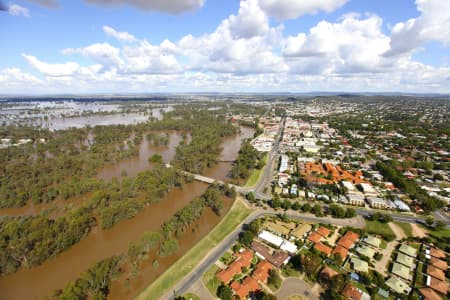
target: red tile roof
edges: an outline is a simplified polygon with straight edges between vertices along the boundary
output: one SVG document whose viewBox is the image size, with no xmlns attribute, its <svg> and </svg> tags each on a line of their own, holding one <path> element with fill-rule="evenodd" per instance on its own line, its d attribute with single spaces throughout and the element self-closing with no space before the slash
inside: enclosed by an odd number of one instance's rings
<svg viewBox="0 0 450 300">
<path fill-rule="evenodd" d="M 362 294 L 361 290 L 360 290 L 351 284 L 349 282 L 345 287 L 342 293 L 346 298 L 355 300 L 359 300 L 362 298 Z"/>
<path fill-rule="evenodd" d="M 242 284 L 240 284 L 236 281 L 232 283 L 231 287 L 236 295 L 241 299 L 246 299 L 250 292 L 253 292 L 259 290 L 259 285 L 257 281 L 252 277 L 246 277 L 242 282 Z"/>
<path fill-rule="evenodd" d="M 446 271 L 448 269 L 448 265 L 446 261 L 438 259 L 439 258 L 431 257 L 430 262 L 431 265 L 439 269 Z"/>
<path fill-rule="evenodd" d="M 242 268 L 244 267 L 248 268 L 251 264 L 251 262 L 253 258 L 253 252 L 249 250 L 246 250 L 241 253 L 238 253 L 234 255 L 237 257 L 235 261 L 229 265 L 230 266 L 226 269 L 219 271 L 216 275 L 218 279 L 225 283 L 228 283 L 233 277 L 233 276 L 242 272 Z"/>
<path fill-rule="evenodd" d="M 442 298 L 435 292 L 432 289 L 428 288 L 422 288 L 418 290 L 422 295 L 424 298 L 424 300 L 442 300 Z"/>
<path fill-rule="evenodd" d="M 254 280 L 260 281 L 266 283 L 270 275 L 269 274 L 269 273 L 272 268 L 272 266 L 269 262 L 265 261 L 261 261 L 256 267 L 255 271 L 253 272 L 252 277 L 256 279 Z"/>
<path fill-rule="evenodd" d="M 330 255 L 333 249 L 321 243 L 316 243 L 314 247 L 317 250 L 324 253 L 328 256 Z"/>
<path fill-rule="evenodd" d="M 348 249 L 339 245 L 338 245 L 333 249 L 332 254 L 336 254 L 341 256 L 340 257 L 344 260 L 347 257 L 348 253 Z"/>
<path fill-rule="evenodd" d="M 321 274 L 321 276 L 326 278 L 329 279 L 330 279 L 338 275 L 339 273 L 336 271 L 327 266 L 326 266 L 322 269 Z"/>
<path fill-rule="evenodd" d="M 343 237 L 338 241 L 338 245 L 348 249 L 352 248 L 355 242 L 359 239 L 359 235 L 351 231 L 347 231 Z"/>
<path fill-rule="evenodd" d="M 316 232 L 311 232 L 308 237 L 307 239 L 314 243 L 317 243 L 321 241 L 323 237 L 323 236 L 319 234 Z"/>
<path fill-rule="evenodd" d="M 431 279 L 429 287 L 436 291 L 437 291 L 443 294 L 443 295 L 447 295 L 448 289 L 448 284 L 445 282 L 431 277 Z"/>
<path fill-rule="evenodd" d="M 431 248 L 430 251 L 431 256 L 442 259 L 445 259 L 446 258 L 446 254 L 443 250 L 436 248 Z"/>
<path fill-rule="evenodd" d="M 330 234 L 330 230 L 324 227 L 320 226 L 316 231 L 316 232 L 324 237 L 326 237 Z"/>
<path fill-rule="evenodd" d="M 444 281 L 445 279 L 445 273 L 441 270 L 430 265 L 428 265 L 427 270 L 427 274 L 440 280 Z"/>
</svg>

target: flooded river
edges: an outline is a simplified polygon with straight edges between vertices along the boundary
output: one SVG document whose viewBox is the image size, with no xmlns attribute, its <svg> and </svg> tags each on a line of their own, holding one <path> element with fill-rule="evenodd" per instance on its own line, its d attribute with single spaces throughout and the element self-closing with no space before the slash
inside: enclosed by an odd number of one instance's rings
<svg viewBox="0 0 450 300">
<path fill-rule="evenodd" d="M 204 192 L 207 188 L 206 184 L 198 182 L 192 182 L 185 185 L 180 189 L 172 189 L 160 203 L 148 206 L 133 219 L 122 221 L 109 230 L 103 230 L 96 228 L 84 239 L 64 252 L 48 260 L 38 267 L 27 269 L 23 269 L 16 273 L 0 279 L 0 300 L 21 299 L 41 299 L 50 295 L 55 289 L 62 288 L 69 282 L 75 280 L 79 275 L 97 262 L 108 257 L 125 252 L 130 242 L 138 241 L 145 231 L 158 231 L 160 226 L 175 213 Z M 187 231 L 180 238 L 180 250 L 175 255 L 164 258 L 156 257 L 154 253 L 144 263 L 140 275 L 131 281 L 129 287 L 125 287 L 123 279 L 113 282 L 109 299 L 131 299 L 135 296 L 154 280 L 218 223 L 221 219 L 208 208 L 198 221 L 198 225 Z M 206 171 L 205 175 L 215 178 L 224 180 L 231 169 L 231 160 L 235 159 L 238 153 L 241 141 L 253 135 L 253 130 L 242 126 L 241 133 L 225 139 L 222 145 L 223 149 L 220 163 Z M 141 170 L 139 165 L 144 164 L 144 169 L 149 167 L 147 160 L 148 155 L 155 152 L 148 152 L 135 159 L 137 163 L 129 161 L 117 168 L 111 167 L 108 172 L 101 172 L 99 176 L 106 179 L 116 177 L 120 175 L 125 166 L 129 177 L 133 174 L 133 168 Z M 161 150 L 164 160 L 170 160 L 174 153 L 175 148 L 181 138 L 178 133 L 171 133 L 169 147 L 165 150 Z M 144 142 L 140 145 L 149 151 L 157 151 Z M 155 270 L 151 264 L 154 259 L 158 259 L 159 267 Z M 226 211 L 230 206 L 232 201 L 226 201 Z"/>
</svg>

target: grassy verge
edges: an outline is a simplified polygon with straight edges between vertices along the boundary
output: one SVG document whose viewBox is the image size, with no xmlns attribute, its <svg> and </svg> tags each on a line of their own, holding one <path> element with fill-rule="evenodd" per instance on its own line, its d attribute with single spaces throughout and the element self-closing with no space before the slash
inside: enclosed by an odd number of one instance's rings
<svg viewBox="0 0 450 300">
<path fill-rule="evenodd" d="M 388 224 L 377 221 L 373 221 L 365 220 L 366 226 L 366 231 L 370 234 L 374 234 L 382 236 L 385 239 L 389 241 L 395 239 L 395 235 L 391 228 L 388 225 Z"/>
<path fill-rule="evenodd" d="M 163 294 L 171 288 L 180 280 L 190 272 L 208 253 L 208 252 L 218 244 L 230 233 L 250 214 L 250 210 L 246 208 L 241 201 L 236 201 L 231 209 L 221 222 L 206 236 L 168 269 L 155 281 L 140 294 L 136 299 L 141 300 L 159 299 Z"/>
<path fill-rule="evenodd" d="M 251 187 L 255 185 L 258 181 L 265 168 L 264 166 L 263 168 L 259 169 L 254 169 L 249 177 L 249 178 L 244 186 L 245 187 Z M 268 159 L 268 154 L 266 154 L 263 159 L 264 163 L 265 167 L 266 166 Z"/>
<path fill-rule="evenodd" d="M 407 237 L 412 237 L 413 235 L 412 231 L 412 227 L 410 223 L 398 222 L 394 222 L 397 226 L 401 228 Z"/>
<path fill-rule="evenodd" d="M 201 300 L 199 296 L 196 295 L 191 293 L 188 293 L 183 296 L 185 299 L 192 300 Z"/>
<path fill-rule="evenodd" d="M 219 279 L 215 276 L 217 272 L 220 268 L 214 264 L 209 268 L 207 272 L 205 272 L 202 278 L 202 280 L 204 284 L 208 289 L 212 295 L 216 295 L 217 290 L 221 283 Z"/>
</svg>

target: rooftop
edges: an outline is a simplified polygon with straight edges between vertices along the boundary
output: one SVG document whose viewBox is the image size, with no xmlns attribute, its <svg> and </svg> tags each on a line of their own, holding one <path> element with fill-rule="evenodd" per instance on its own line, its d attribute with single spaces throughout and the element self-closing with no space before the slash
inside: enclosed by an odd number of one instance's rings
<svg viewBox="0 0 450 300">
<path fill-rule="evenodd" d="M 316 231 L 316 232 L 324 237 L 326 237 L 330 234 L 330 230 L 322 226 L 320 226 Z"/>
<path fill-rule="evenodd" d="M 371 235 L 367 236 L 364 240 L 364 242 L 374 247 L 379 248 L 381 243 L 381 239 L 378 238 Z"/>
<path fill-rule="evenodd" d="M 346 298 L 354 300 L 358 300 L 362 299 L 363 293 L 361 290 L 354 286 L 350 283 L 348 283 L 343 290 L 342 293 Z"/>
<path fill-rule="evenodd" d="M 444 259 L 446 258 L 446 254 L 443 250 L 436 248 L 431 248 L 430 251 L 430 255 L 437 258 Z"/>
<path fill-rule="evenodd" d="M 311 232 L 308 237 L 307 239 L 312 242 L 315 243 L 317 243 L 321 241 L 323 237 L 324 236 L 322 236 L 316 232 Z"/>
<path fill-rule="evenodd" d="M 336 254 L 340 255 L 341 258 L 344 259 L 347 257 L 348 253 L 348 249 L 338 245 L 339 246 L 337 246 L 333 249 L 332 254 Z"/>
<path fill-rule="evenodd" d="M 428 288 L 423 288 L 419 289 L 420 294 L 423 296 L 424 300 L 441 300 L 442 298 L 435 292 L 432 289 Z"/>
<path fill-rule="evenodd" d="M 288 253 L 281 251 L 275 251 L 271 252 L 270 248 L 256 241 L 253 241 L 251 245 L 252 249 L 258 254 L 273 265 L 278 268 L 282 266 L 287 260 L 289 257 Z"/>
<path fill-rule="evenodd" d="M 438 292 L 439 292 L 444 295 L 447 295 L 448 289 L 448 284 L 444 281 L 434 278 L 430 276 L 427 276 L 427 286 Z"/>
<path fill-rule="evenodd" d="M 328 256 L 330 255 L 333 249 L 330 247 L 323 244 L 319 242 L 314 245 L 314 249 L 315 249 L 321 252 L 326 254 Z"/>
<path fill-rule="evenodd" d="M 408 245 L 404 244 L 402 244 L 399 249 L 399 251 L 405 254 L 410 256 L 415 257 L 417 256 L 417 249 L 414 248 Z"/>
<path fill-rule="evenodd" d="M 412 278 L 410 274 L 410 269 L 401 264 L 397 263 L 394 262 L 393 265 L 392 270 L 391 272 L 395 275 L 407 280 L 411 280 Z"/>
<path fill-rule="evenodd" d="M 441 270 L 437 268 L 430 265 L 428 265 L 427 270 L 427 274 L 440 280 L 445 281 L 445 273 Z"/>
<path fill-rule="evenodd" d="M 399 253 L 396 260 L 397 262 L 402 264 L 406 266 L 411 269 L 415 264 L 414 262 L 414 258 L 413 258 L 402 253 Z"/>
<path fill-rule="evenodd" d="M 398 278 L 399 277 L 394 277 L 390 277 L 386 282 L 386 285 L 392 290 L 397 293 L 402 294 L 407 294 L 410 292 L 411 288 L 406 282 Z"/>
<path fill-rule="evenodd" d="M 352 265 L 354 270 L 363 273 L 367 273 L 368 271 L 368 264 L 367 262 L 357 258 L 353 257 L 352 256 L 351 261 Z"/>
<path fill-rule="evenodd" d="M 446 261 L 438 259 L 439 258 L 431 257 L 430 262 L 431 265 L 435 267 L 444 271 L 446 271 L 448 269 L 448 265 Z"/>
</svg>

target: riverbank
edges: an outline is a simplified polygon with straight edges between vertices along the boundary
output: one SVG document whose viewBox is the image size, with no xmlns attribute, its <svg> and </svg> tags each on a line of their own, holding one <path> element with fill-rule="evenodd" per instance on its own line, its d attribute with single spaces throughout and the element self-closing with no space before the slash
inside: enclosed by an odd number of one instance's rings
<svg viewBox="0 0 450 300">
<path fill-rule="evenodd" d="M 267 154 L 263 157 L 264 167 L 260 169 L 253 169 L 253 170 L 246 183 L 244 186 L 245 187 L 252 187 L 256 185 L 256 184 L 259 180 L 261 176 L 264 172 L 265 168 L 266 168 L 269 155 Z"/>
<path fill-rule="evenodd" d="M 165 272 L 137 297 L 138 300 L 146 300 L 157 299 L 171 288 L 186 275 L 207 256 L 208 252 L 218 244 L 230 233 L 250 214 L 250 210 L 238 199 L 224 218 L 214 229 Z"/>
</svg>

